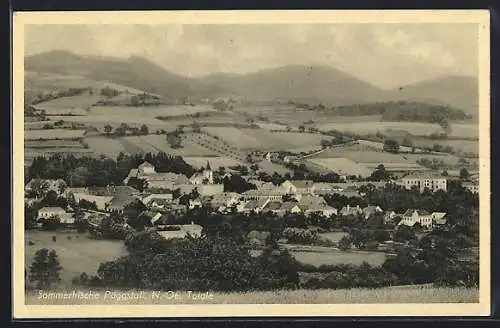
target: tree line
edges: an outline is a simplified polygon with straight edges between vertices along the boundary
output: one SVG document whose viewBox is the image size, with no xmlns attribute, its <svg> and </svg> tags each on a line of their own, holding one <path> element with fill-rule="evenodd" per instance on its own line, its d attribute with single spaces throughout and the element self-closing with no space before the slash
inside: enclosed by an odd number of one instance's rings
<svg viewBox="0 0 500 328">
<path fill-rule="evenodd" d="M 28 169 L 27 176 L 27 182 L 33 178 L 56 179 L 62 179 L 71 187 L 101 186 L 114 185 L 120 185 L 131 169 L 136 167 L 144 161 L 147 161 L 154 165 L 158 172 L 171 172 L 188 176 L 192 176 L 196 169 L 184 161 L 182 157 L 169 155 L 163 152 L 153 154 L 148 152 L 144 155 L 127 155 L 121 152 L 116 159 L 108 158 L 104 157 L 96 158 L 88 156 L 76 157 L 70 154 L 55 154 L 47 158 L 42 156 L 36 157 Z"/>
</svg>

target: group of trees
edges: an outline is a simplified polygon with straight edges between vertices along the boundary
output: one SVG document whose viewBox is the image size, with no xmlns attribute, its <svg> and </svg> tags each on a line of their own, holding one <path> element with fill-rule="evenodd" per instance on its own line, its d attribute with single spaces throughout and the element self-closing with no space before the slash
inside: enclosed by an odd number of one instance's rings
<svg viewBox="0 0 500 328">
<path fill-rule="evenodd" d="M 464 111 L 443 105 L 434 105 L 422 102 L 412 101 L 386 101 L 382 102 L 374 102 L 362 104 L 357 104 L 338 106 L 328 108 L 323 104 L 314 105 L 300 104 L 295 105 L 298 108 L 305 108 L 309 110 L 324 111 L 332 115 L 345 116 L 355 116 L 378 115 L 382 115 L 381 120 L 388 121 L 411 121 L 435 123 L 439 123 L 444 120 L 461 120 L 471 118 Z"/>
<path fill-rule="evenodd" d="M 143 124 L 139 128 L 134 126 L 130 126 L 126 123 L 123 123 L 116 127 L 113 133 L 113 127 L 109 124 L 105 125 L 104 127 L 104 131 L 108 137 L 112 135 L 118 137 L 120 137 L 128 135 L 134 135 L 138 136 L 143 135 L 148 135 L 149 133 L 149 129 L 147 125 Z"/>
<path fill-rule="evenodd" d="M 288 252 L 267 250 L 257 257 L 252 256 L 244 242 L 227 234 L 222 229 L 217 232 L 208 232 L 199 237 L 190 236 L 179 240 L 165 240 L 155 232 L 128 233 L 125 240 L 129 255 L 116 260 L 103 263 L 98 268 L 96 281 L 107 287 L 145 288 L 150 289 L 207 291 L 229 291 L 267 290 L 297 286 L 299 281 L 295 260 Z"/>
<path fill-rule="evenodd" d="M 35 105 L 43 102 L 61 98 L 66 97 L 71 97 L 80 95 L 86 93 L 92 94 L 92 92 L 93 92 L 91 87 L 85 87 L 83 88 L 71 88 L 64 90 L 59 90 L 55 92 L 47 93 L 41 93 L 39 94 L 30 101 L 30 105 Z"/>
<path fill-rule="evenodd" d="M 33 178 L 56 179 L 63 179 L 70 187 L 120 185 L 131 169 L 136 167 L 144 161 L 147 161 L 154 165 L 158 172 L 171 172 L 191 176 L 196 170 L 182 159 L 182 157 L 169 155 L 163 152 L 154 154 L 148 153 L 144 155 L 128 155 L 120 153 L 116 160 L 109 158 L 97 158 L 85 156 L 80 157 L 76 157 L 70 154 L 66 155 L 59 154 L 55 154 L 47 158 L 42 156 L 35 158 L 28 170 L 27 177 L 27 181 Z"/>
</svg>

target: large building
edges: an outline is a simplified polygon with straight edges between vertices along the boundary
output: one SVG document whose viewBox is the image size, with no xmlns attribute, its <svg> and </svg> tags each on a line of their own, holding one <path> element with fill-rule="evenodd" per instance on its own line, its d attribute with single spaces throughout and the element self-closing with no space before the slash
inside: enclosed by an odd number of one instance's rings
<svg viewBox="0 0 500 328">
<path fill-rule="evenodd" d="M 131 178 L 144 179 L 147 183 L 147 188 L 152 189 L 173 189 L 176 185 L 185 184 L 189 183 L 189 179 L 183 174 L 178 174 L 170 172 L 156 172 L 155 167 L 147 161 L 141 164 L 135 169 L 131 169 L 128 175 L 122 183 L 127 184 Z"/>
<path fill-rule="evenodd" d="M 406 189 L 411 189 L 415 186 L 422 193 L 426 188 L 434 192 L 440 190 L 447 191 L 447 178 L 443 176 L 425 174 L 425 175 L 416 174 L 414 175 L 409 175 L 402 178 L 402 183 Z"/>
</svg>

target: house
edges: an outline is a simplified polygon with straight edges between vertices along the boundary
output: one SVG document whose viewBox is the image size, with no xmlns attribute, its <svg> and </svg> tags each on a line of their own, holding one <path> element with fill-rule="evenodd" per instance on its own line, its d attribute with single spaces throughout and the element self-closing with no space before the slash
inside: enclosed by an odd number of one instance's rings
<svg viewBox="0 0 500 328">
<path fill-rule="evenodd" d="M 479 184 L 475 182 L 462 182 L 462 187 L 468 190 L 472 193 L 475 194 L 479 194 Z"/>
<path fill-rule="evenodd" d="M 36 194 L 36 197 L 43 197 L 47 192 L 52 191 L 56 192 L 58 195 L 62 194 L 67 187 L 67 185 L 65 181 L 61 179 L 42 179 L 34 178 L 29 181 L 25 186 L 25 193 L 32 193 Z"/>
<path fill-rule="evenodd" d="M 271 200 L 268 197 L 267 199 L 263 198 L 264 199 L 254 200 L 250 200 L 243 204 L 242 209 L 241 207 L 241 212 L 246 213 L 254 212 L 258 213 L 262 211 L 265 207 Z"/>
<path fill-rule="evenodd" d="M 211 207 L 220 211 L 225 211 L 237 205 L 239 202 L 240 195 L 238 193 L 230 192 L 225 192 L 227 193 L 217 194 L 219 195 L 214 195 L 210 201 L 210 203 Z"/>
<path fill-rule="evenodd" d="M 156 173 L 154 165 L 146 161 L 145 161 L 137 167 L 138 172 L 142 175 L 154 174 Z"/>
<path fill-rule="evenodd" d="M 130 193 L 125 192 L 121 192 L 114 196 L 110 202 L 108 204 L 106 208 L 106 211 L 110 212 L 114 212 L 123 213 L 124 208 L 129 204 L 133 203 L 135 201 L 140 201 L 140 200 L 137 196 L 129 194 Z"/>
<path fill-rule="evenodd" d="M 42 207 L 38 212 L 38 219 L 48 219 L 56 217 L 60 217 L 64 215 L 66 213 L 65 209 L 64 209 L 60 207 Z"/>
<path fill-rule="evenodd" d="M 200 199 L 198 198 L 196 199 L 190 199 L 189 201 L 189 205 L 188 207 L 189 209 L 200 208 L 202 207 L 202 203 Z"/>
<path fill-rule="evenodd" d="M 280 201 L 269 201 L 262 210 L 262 212 L 267 213 L 271 213 L 278 214 L 280 211 L 281 213 L 282 202 Z"/>
<path fill-rule="evenodd" d="M 271 162 L 275 161 L 279 159 L 279 155 L 275 153 L 269 152 L 264 155 L 264 159 L 270 162 Z"/>
<path fill-rule="evenodd" d="M 342 216 L 348 216 L 352 215 L 355 216 L 360 215 L 362 214 L 362 210 L 359 205 L 353 206 L 348 205 L 346 206 L 345 206 L 341 209 L 340 214 Z"/>
<path fill-rule="evenodd" d="M 157 172 L 154 166 L 148 162 L 144 162 L 135 169 L 131 169 L 127 177 L 122 181 L 125 185 L 129 182 L 131 178 L 135 178 L 145 180 L 147 184 L 147 189 L 176 189 L 177 185 L 188 183 L 189 179 L 184 175 L 171 172 Z"/>
<path fill-rule="evenodd" d="M 364 208 L 363 207 L 362 213 L 366 220 L 374 215 L 381 213 L 383 213 L 383 210 L 378 206 L 368 206 Z"/>
<path fill-rule="evenodd" d="M 189 235 L 196 237 L 201 236 L 203 228 L 199 225 L 191 223 L 186 225 L 169 225 L 161 226 L 157 227 L 156 231 L 164 238 L 168 240 L 169 239 L 184 238 Z"/>
<path fill-rule="evenodd" d="M 414 209 L 409 209 L 402 215 L 401 221 L 397 224 L 400 225 L 414 226 L 417 222 L 423 227 L 429 229 L 433 227 L 438 224 L 442 224 L 446 223 L 445 217 L 447 213 L 438 212 L 430 213 L 426 210 Z"/>
<path fill-rule="evenodd" d="M 403 177 L 401 181 L 403 185 L 406 189 L 410 189 L 416 186 L 422 193 L 426 188 L 432 191 L 442 190 L 445 191 L 447 190 L 447 178 L 439 175 L 423 174 L 414 174 Z"/>
<path fill-rule="evenodd" d="M 113 199 L 113 196 L 98 196 L 92 195 L 85 193 L 73 193 L 74 198 L 76 202 L 77 203 L 81 201 L 81 200 L 85 200 L 91 203 L 95 203 L 97 207 L 98 210 L 105 210 L 110 201 Z"/>
<path fill-rule="evenodd" d="M 158 194 L 154 193 L 156 194 L 149 194 L 145 196 L 142 197 L 141 201 L 146 205 L 148 205 L 156 201 L 159 202 L 169 203 L 173 201 L 173 194 L 171 193 L 166 193 Z"/>
<path fill-rule="evenodd" d="M 298 203 L 296 202 L 284 202 L 281 207 L 280 211 L 284 214 L 298 214 L 302 212 L 302 210 Z"/>
<path fill-rule="evenodd" d="M 189 180 L 190 183 L 195 185 L 208 184 L 212 184 L 214 183 L 213 176 L 213 172 L 210 166 L 209 162 L 208 161 L 206 167 L 202 168 L 201 172 L 194 173 Z"/>
<path fill-rule="evenodd" d="M 281 184 L 281 186 L 287 193 L 294 194 L 309 194 L 313 193 L 314 189 L 314 182 L 311 180 L 287 180 Z"/>
<path fill-rule="evenodd" d="M 305 206 L 300 206 L 306 216 L 310 216 L 313 214 L 318 214 L 322 216 L 327 217 L 335 216 L 338 214 L 338 210 L 326 204 L 311 204 L 313 205 Z"/>
<path fill-rule="evenodd" d="M 257 200 L 264 199 L 277 200 L 275 201 L 281 200 L 283 196 L 287 194 L 286 190 L 280 187 L 276 187 L 272 188 L 267 188 L 256 190 L 254 189 L 248 190 L 241 194 L 243 200 Z"/>
<path fill-rule="evenodd" d="M 384 223 L 386 224 L 390 222 L 396 217 L 397 217 L 397 214 L 393 211 L 388 211 L 384 213 Z"/>
</svg>

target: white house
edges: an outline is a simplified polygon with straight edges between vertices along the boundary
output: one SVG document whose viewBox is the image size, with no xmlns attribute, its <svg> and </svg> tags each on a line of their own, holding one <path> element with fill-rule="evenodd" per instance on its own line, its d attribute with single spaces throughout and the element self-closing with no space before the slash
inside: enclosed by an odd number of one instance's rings
<svg viewBox="0 0 500 328">
<path fill-rule="evenodd" d="M 314 182 L 310 180 L 287 180 L 281 184 L 281 186 L 287 193 L 294 194 L 310 194 L 314 192 Z"/>
<path fill-rule="evenodd" d="M 188 207 L 189 209 L 200 208 L 202 207 L 202 203 L 200 199 L 193 199 L 195 200 L 190 199 L 189 201 L 189 205 Z"/>
<path fill-rule="evenodd" d="M 66 213 L 65 209 L 64 209 L 60 207 L 42 207 L 38 212 L 38 218 L 41 219 L 47 219 L 52 218 L 58 216 L 62 216 Z"/>
<path fill-rule="evenodd" d="M 402 225 L 413 226 L 418 223 L 423 227 L 429 229 L 433 227 L 437 224 L 443 224 L 447 221 L 443 218 L 446 216 L 446 213 L 438 212 L 430 213 L 424 210 L 408 209 L 402 216 L 402 218 L 398 225 Z"/>
<path fill-rule="evenodd" d="M 468 190 L 474 194 L 479 194 L 479 184 L 474 182 L 463 182 L 461 186 Z"/>
<path fill-rule="evenodd" d="M 447 190 L 447 178 L 442 176 L 425 174 L 424 175 L 418 174 L 412 174 L 414 175 L 409 175 L 402 178 L 402 183 L 406 189 L 410 189 L 413 187 L 417 187 L 420 192 L 423 192 L 425 188 L 426 188 L 432 191 L 442 190 L 445 191 Z"/>
</svg>

